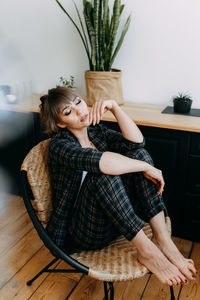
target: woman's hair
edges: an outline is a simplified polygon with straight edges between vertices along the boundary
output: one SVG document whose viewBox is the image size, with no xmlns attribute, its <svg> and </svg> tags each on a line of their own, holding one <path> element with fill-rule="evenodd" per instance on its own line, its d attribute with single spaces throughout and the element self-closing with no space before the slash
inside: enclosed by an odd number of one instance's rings
<svg viewBox="0 0 200 300">
<path fill-rule="evenodd" d="M 44 125 L 45 126 L 45 130 L 44 132 L 51 135 L 56 133 L 61 129 L 55 124 L 60 121 L 59 116 L 61 105 L 64 103 L 70 104 L 74 99 L 76 97 L 80 95 L 76 94 L 71 88 L 62 87 L 58 86 L 55 88 L 51 88 L 53 89 L 48 90 L 48 94 L 43 96 L 40 98 L 41 102 L 40 106 L 40 115 L 41 121 Z"/>
</svg>

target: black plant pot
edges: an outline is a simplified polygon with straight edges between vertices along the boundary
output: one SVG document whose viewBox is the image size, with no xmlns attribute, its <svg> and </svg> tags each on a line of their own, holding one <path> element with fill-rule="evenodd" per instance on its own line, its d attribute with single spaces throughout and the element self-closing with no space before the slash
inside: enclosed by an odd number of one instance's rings
<svg viewBox="0 0 200 300">
<path fill-rule="evenodd" d="M 188 113 L 190 111 L 192 103 L 192 100 L 187 100 L 187 102 L 181 99 L 175 99 L 173 100 L 174 106 L 174 112 L 181 113 Z"/>
</svg>

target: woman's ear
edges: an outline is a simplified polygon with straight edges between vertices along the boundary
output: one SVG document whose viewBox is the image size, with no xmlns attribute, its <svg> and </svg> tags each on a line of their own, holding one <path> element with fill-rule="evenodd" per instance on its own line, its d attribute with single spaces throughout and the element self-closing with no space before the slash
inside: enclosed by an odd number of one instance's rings
<svg viewBox="0 0 200 300">
<path fill-rule="evenodd" d="M 68 126 L 66 124 L 62 122 L 59 122 L 55 124 L 60 128 L 66 128 Z"/>
</svg>

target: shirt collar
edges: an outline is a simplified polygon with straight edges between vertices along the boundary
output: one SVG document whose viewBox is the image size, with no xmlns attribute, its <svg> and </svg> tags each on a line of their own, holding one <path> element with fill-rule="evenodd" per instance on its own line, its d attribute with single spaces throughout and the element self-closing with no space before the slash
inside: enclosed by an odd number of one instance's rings
<svg viewBox="0 0 200 300">
<path fill-rule="evenodd" d="M 73 142 L 80 144 L 78 140 L 69 130 L 65 128 L 66 129 L 61 129 L 55 136 L 55 138 L 61 139 L 65 138 Z M 89 139 L 91 139 L 92 142 L 93 140 L 96 135 L 96 128 L 94 126 L 91 126 L 87 127 L 87 128 Z"/>
</svg>

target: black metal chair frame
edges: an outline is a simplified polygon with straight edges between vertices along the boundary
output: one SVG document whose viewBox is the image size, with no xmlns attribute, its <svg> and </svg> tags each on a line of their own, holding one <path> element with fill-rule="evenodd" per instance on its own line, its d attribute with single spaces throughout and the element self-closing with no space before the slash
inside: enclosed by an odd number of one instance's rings
<svg viewBox="0 0 200 300">
<path fill-rule="evenodd" d="M 46 266 L 31 279 L 26 283 L 29 287 L 39 276 L 45 272 L 50 273 L 80 273 L 88 275 L 89 271 L 89 268 L 78 262 L 60 249 L 51 239 L 46 232 L 44 228 L 35 213 L 35 211 L 32 205 L 31 200 L 32 193 L 31 188 L 28 181 L 26 171 L 21 170 L 21 187 L 24 203 L 28 213 L 37 232 L 44 244 L 55 258 Z M 103 300 L 114 300 L 114 288 L 113 283 L 108 281 L 104 281 L 104 296 Z M 60 259 L 64 261 L 74 268 L 74 270 L 70 269 L 60 269 L 50 268 Z M 175 300 L 173 286 L 170 286 L 171 300 Z"/>
</svg>

